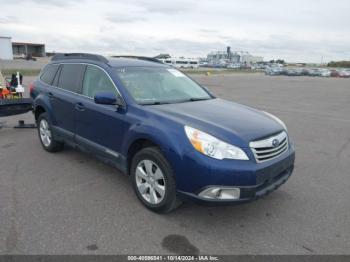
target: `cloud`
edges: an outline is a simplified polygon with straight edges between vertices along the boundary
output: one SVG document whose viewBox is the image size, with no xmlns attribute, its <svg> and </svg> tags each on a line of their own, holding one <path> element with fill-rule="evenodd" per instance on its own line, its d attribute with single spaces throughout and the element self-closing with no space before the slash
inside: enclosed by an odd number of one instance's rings
<svg viewBox="0 0 350 262">
<path fill-rule="evenodd" d="M 156 13 L 164 15 L 179 14 L 188 12 L 192 10 L 196 6 L 196 2 L 194 1 L 188 1 L 180 0 L 174 1 L 152 0 L 154 1 L 138 0 L 132 0 L 128 3 L 136 5 L 140 7 L 143 7 L 147 13 Z"/>
<path fill-rule="evenodd" d="M 333 6 L 326 0 L 297 0 L 286 2 L 281 5 L 279 0 L 253 0 L 247 1 L 215 0 L 179 0 L 175 1 L 153 0 L 135 0 L 121 1 L 103 0 L 99 1 L 85 0 L 83 4 L 77 0 L 60 1 L 56 0 L 20 0 L 14 1 L 0 0 L 1 10 L 3 14 L 0 19 L 0 34 L 12 36 L 13 41 L 45 42 L 47 51 L 82 52 L 90 52 L 108 54 L 156 55 L 160 53 L 169 53 L 176 56 L 205 56 L 209 52 L 215 50 L 225 50 L 228 44 L 233 50 L 248 51 L 255 55 L 263 55 L 266 59 L 279 58 L 294 61 L 319 62 L 322 55 L 327 60 L 335 60 L 350 59 L 350 29 L 348 25 L 350 6 L 348 0 L 339 0 Z"/>
<path fill-rule="evenodd" d="M 144 21 L 147 20 L 146 18 L 139 15 L 134 15 L 118 13 L 113 13 L 115 14 L 110 13 L 106 15 L 106 20 L 112 23 L 118 24 L 123 23 L 132 23 L 140 21 Z"/>
<path fill-rule="evenodd" d="M 86 0 L 66 0 L 62 1 L 58 0 L 43 0 L 45 1 L 39 0 L 18 0 L 14 1 L 4 0 L 0 0 L 0 5 L 16 5 L 18 8 L 18 4 L 25 4 L 23 3 L 38 5 L 48 6 L 61 7 L 65 7 L 73 4 L 80 3 L 84 2 Z"/>
<path fill-rule="evenodd" d="M 0 16 L 0 24 L 5 24 L 14 23 L 18 23 L 19 21 L 19 19 L 17 17 L 13 16 L 6 16 L 1 18 Z"/>
<path fill-rule="evenodd" d="M 189 9 L 188 7 L 179 5 L 169 5 L 171 6 L 165 5 L 154 5 L 152 6 L 146 6 L 146 10 L 151 13 L 168 14 L 175 14 L 188 11 Z M 166 3 L 168 2 L 163 2 Z"/>
</svg>

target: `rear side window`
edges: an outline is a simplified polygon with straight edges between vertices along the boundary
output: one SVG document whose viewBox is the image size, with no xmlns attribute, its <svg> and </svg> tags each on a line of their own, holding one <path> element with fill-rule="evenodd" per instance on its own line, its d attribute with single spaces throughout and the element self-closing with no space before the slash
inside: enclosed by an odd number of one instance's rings
<svg viewBox="0 0 350 262">
<path fill-rule="evenodd" d="M 75 64 L 64 64 L 61 69 L 60 75 L 58 83 L 58 87 L 72 92 L 79 93 L 80 93 L 82 84 L 82 77 L 85 69 L 85 65 Z"/>
<path fill-rule="evenodd" d="M 57 71 L 59 67 L 59 65 L 47 65 L 44 70 L 43 73 L 40 78 L 43 82 L 49 85 L 51 85 Z"/>
</svg>

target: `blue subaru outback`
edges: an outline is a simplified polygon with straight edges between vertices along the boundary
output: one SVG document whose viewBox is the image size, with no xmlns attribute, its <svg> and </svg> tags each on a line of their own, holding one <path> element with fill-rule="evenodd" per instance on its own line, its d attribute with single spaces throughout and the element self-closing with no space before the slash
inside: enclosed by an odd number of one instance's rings
<svg viewBox="0 0 350 262">
<path fill-rule="evenodd" d="M 283 122 L 273 115 L 242 105 L 215 97 L 206 89 L 176 69 L 150 58 L 140 57 L 120 57 L 106 58 L 102 56 L 90 54 L 61 54 L 53 57 L 51 62 L 44 68 L 37 79 L 30 87 L 30 94 L 34 101 L 34 110 L 40 142 L 45 150 L 52 152 L 61 150 L 65 144 L 94 155 L 129 175 L 138 198 L 148 208 L 157 212 L 169 212 L 178 206 L 183 200 L 191 200 L 218 205 L 247 202 L 263 196 L 276 189 L 289 179 L 292 173 L 295 159 L 295 151 Z"/>
</svg>

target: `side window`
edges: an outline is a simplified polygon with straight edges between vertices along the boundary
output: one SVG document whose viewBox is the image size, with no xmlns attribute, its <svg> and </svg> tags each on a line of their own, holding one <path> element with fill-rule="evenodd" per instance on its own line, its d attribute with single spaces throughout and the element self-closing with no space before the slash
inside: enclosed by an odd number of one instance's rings
<svg viewBox="0 0 350 262">
<path fill-rule="evenodd" d="M 55 65 L 54 64 L 50 65 L 47 65 L 43 71 L 43 72 L 40 78 L 43 82 L 49 85 L 51 85 L 54 78 L 59 67 L 59 65 Z"/>
<path fill-rule="evenodd" d="M 95 94 L 102 91 L 108 92 L 112 92 L 118 95 L 117 91 L 114 85 L 111 80 L 105 72 L 99 68 L 94 66 L 90 66 L 88 65 L 86 69 L 84 78 L 83 83 L 83 89 L 82 94 L 91 98 L 94 98 Z"/>
<path fill-rule="evenodd" d="M 61 69 L 60 75 L 58 83 L 58 87 L 62 88 L 63 89 L 77 93 L 80 93 L 81 89 L 81 82 L 85 67 L 84 65 L 76 64 L 64 64 Z"/>
</svg>

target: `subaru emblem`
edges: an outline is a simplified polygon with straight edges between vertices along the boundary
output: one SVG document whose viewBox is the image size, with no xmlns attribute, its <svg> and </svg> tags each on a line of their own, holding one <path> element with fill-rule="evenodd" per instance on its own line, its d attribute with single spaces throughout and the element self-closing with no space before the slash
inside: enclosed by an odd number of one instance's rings
<svg viewBox="0 0 350 262">
<path fill-rule="evenodd" d="M 277 147 L 279 144 L 279 140 L 278 139 L 274 139 L 272 142 L 273 147 Z"/>
</svg>

